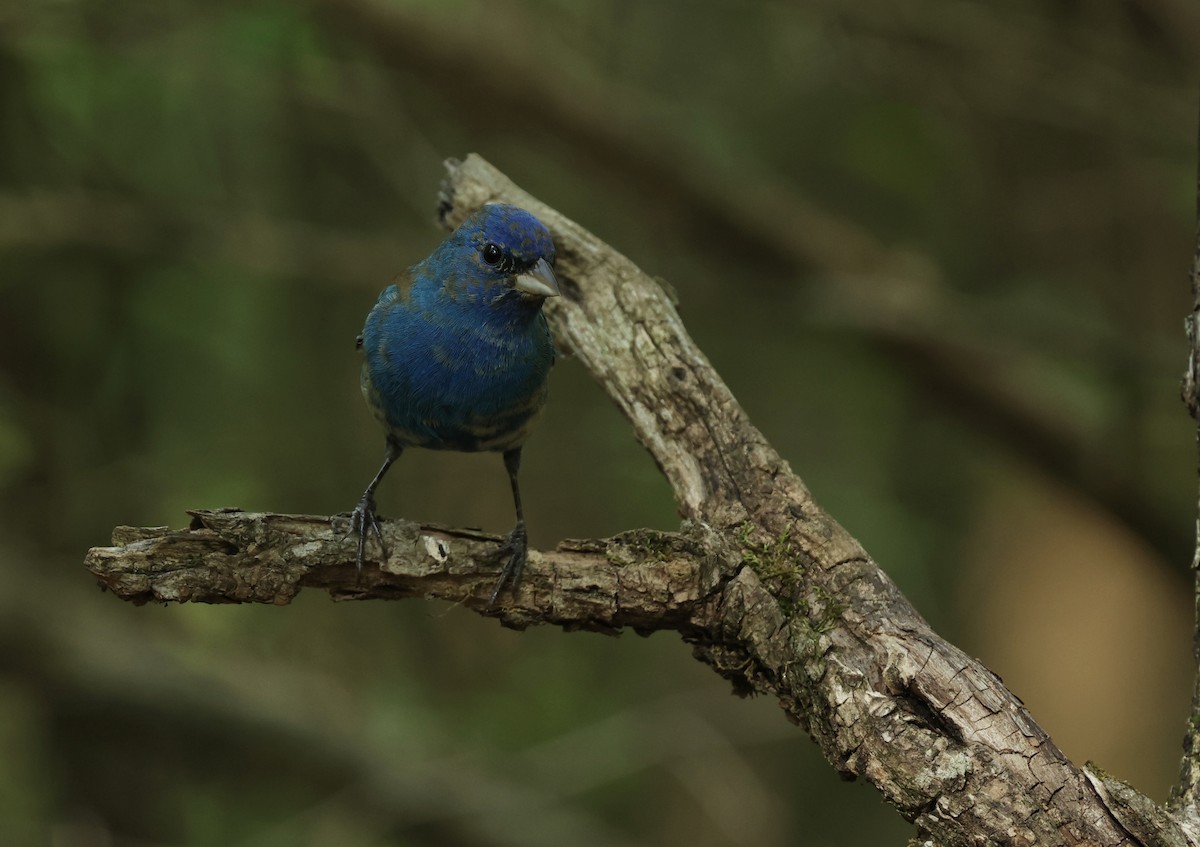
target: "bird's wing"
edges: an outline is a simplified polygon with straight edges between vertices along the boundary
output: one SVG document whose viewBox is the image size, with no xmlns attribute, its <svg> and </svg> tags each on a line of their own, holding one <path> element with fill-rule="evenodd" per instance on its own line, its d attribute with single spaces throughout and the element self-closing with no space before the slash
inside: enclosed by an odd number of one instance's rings
<svg viewBox="0 0 1200 847">
<path fill-rule="evenodd" d="M 406 295 L 411 284 L 411 271 L 407 271 L 398 275 L 392 283 L 384 288 L 368 314 L 363 331 L 356 338 L 356 350 L 363 350 L 366 334 L 372 329 L 372 324 L 378 321 L 380 315 L 397 300 Z"/>
</svg>

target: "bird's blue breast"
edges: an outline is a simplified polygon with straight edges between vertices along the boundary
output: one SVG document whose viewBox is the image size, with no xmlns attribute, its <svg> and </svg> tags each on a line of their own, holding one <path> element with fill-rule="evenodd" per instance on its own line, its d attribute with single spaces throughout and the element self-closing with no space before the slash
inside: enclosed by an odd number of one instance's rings
<svg viewBox="0 0 1200 847">
<path fill-rule="evenodd" d="M 546 398 L 546 379 L 554 358 L 552 340 L 540 309 L 504 287 L 460 289 L 453 296 L 443 282 L 423 278 L 418 268 L 414 276 L 384 290 L 367 319 L 363 334 L 362 390 L 370 406 L 398 445 L 465 451 L 514 449 L 523 443 Z"/>
</svg>

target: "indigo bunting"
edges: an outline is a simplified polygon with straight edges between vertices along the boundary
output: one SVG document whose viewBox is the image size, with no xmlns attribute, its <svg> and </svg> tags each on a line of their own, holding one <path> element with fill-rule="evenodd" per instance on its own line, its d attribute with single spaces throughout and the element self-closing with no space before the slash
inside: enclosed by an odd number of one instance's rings
<svg viewBox="0 0 1200 847">
<path fill-rule="evenodd" d="M 509 476 L 517 521 L 499 555 L 509 557 L 491 597 L 493 604 L 506 584 L 517 586 L 527 557 L 527 539 L 518 481 L 521 450 L 547 397 L 547 377 L 556 355 L 542 308 L 544 299 L 561 293 L 552 269 L 556 251 L 548 229 L 530 213 L 512 205 L 487 204 L 474 213 L 427 257 L 385 288 L 369 313 L 357 344 L 365 356 L 360 376 L 363 397 L 386 431 L 386 458 L 350 516 L 350 532 L 357 534 L 357 565 L 361 569 L 368 535 L 373 531 L 386 558 L 387 552 L 375 510 L 374 490 L 406 446 L 444 450 L 501 452 Z"/>
</svg>

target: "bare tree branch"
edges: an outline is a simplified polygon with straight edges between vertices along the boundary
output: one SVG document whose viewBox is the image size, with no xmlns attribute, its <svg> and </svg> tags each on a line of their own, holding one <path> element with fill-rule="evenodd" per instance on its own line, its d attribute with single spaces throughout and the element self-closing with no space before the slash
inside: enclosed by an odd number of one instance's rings
<svg viewBox="0 0 1200 847">
<path fill-rule="evenodd" d="M 482 159 L 473 156 L 450 164 L 439 212 L 448 228 L 487 201 L 504 200 L 533 210 L 554 232 L 563 296 L 547 310 L 557 339 L 572 349 L 620 407 L 674 489 L 686 527 L 680 534 L 637 531 L 603 541 L 566 542 L 553 552 L 533 555 L 521 590 L 490 613 L 483 604 L 496 568 L 488 559 L 498 539 L 477 533 L 391 521 L 385 528 L 393 552 L 387 566 L 355 575 L 350 548 L 323 518 L 199 511 L 187 532 L 119 529 L 113 547 L 90 551 L 87 565 L 123 598 L 285 603 L 304 585 L 349 597 L 441 596 L 495 615 L 512 627 L 544 622 L 571 628 L 676 629 L 694 646 L 695 654 L 743 691 L 777 696 L 787 715 L 808 730 L 830 763 L 847 778 L 865 777 L 927 838 L 939 844 L 1102 845 L 1153 843 L 1143 832 L 1179 831 L 1172 819 L 1125 785 L 1072 764 L 993 673 L 937 636 L 851 536 L 815 503 L 806 488 L 756 429 L 692 340 L 660 285 L 584 229 L 519 189 Z M 1121 797 L 1119 814 L 1110 810 L 1110 796 Z"/>
<path fill-rule="evenodd" d="M 705 576 L 701 544 L 683 534 L 640 529 L 601 541 L 565 541 L 552 553 L 532 553 L 519 595 L 509 604 L 489 610 L 486 602 L 495 583 L 501 538 L 485 533 L 396 520 L 382 521 L 390 555 L 386 563 L 357 572 L 354 544 L 346 540 L 346 522 L 315 516 L 250 513 L 230 509 L 193 511 L 189 529 L 117 527 L 112 547 L 90 549 L 85 563 L 107 589 L 129 601 L 287 604 L 303 587 L 324 589 L 337 599 L 400 599 L 410 597 L 450 600 L 499 617 L 504 624 L 519 629 L 533 623 L 551 623 L 569 628 L 614 632 L 624 626 L 653 629 L 686 628 L 701 604 L 703 586 L 712 584 L 712 575 Z"/>
</svg>

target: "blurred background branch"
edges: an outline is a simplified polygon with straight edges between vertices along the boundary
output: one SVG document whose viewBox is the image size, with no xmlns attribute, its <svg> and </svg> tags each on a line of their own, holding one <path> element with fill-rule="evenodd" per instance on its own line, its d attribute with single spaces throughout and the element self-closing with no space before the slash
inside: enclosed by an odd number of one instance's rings
<svg viewBox="0 0 1200 847">
<path fill-rule="evenodd" d="M 1195 526 L 1196 546 L 1192 564 L 1193 578 L 1195 582 L 1195 628 L 1192 645 L 1194 662 L 1198 668 L 1194 684 L 1191 711 L 1183 744 L 1184 750 L 1179 781 L 1172 791 L 1172 806 L 1186 817 L 1194 829 L 1200 829 L 1200 499 L 1198 499 L 1198 518 Z M 1189 342 L 1188 358 L 1181 391 L 1182 398 L 1196 424 L 1200 427 L 1200 101 L 1198 101 L 1197 116 L 1196 227 L 1195 247 L 1190 275 L 1193 306 L 1186 320 L 1186 332 Z M 1196 444 L 1200 461 L 1200 429 L 1198 427 Z"/>
<path fill-rule="evenodd" d="M 107 601 L 77 576 L 80 551 L 104 541 L 113 523 L 166 524 L 196 504 L 332 513 L 349 508 L 377 459 L 377 435 L 358 398 L 352 340 L 381 285 L 440 239 L 427 208 L 446 154 L 473 148 L 674 285 L 688 326 L 766 435 L 942 632 L 1001 673 L 1074 760 L 1093 759 L 1161 799 L 1177 776 L 1179 727 L 1188 719 L 1192 601 L 1183 584 L 1194 514 L 1194 434 L 1176 399 L 1180 316 L 1190 307 L 1180 284 L 1194 238 L 1194 82 L 1199 51 L 1194 4 L 1168 1 L 884 3 L 569 2 L 532 0 L 171 6 L 76 0 L 0 8 L 0 546 L 7 596 L 23 598 L 37 631 L 87 627 L 91 653 L 69 639 L 34 651 L 30 627 L 7 626 L 0 647 L 0 818 L 19 843 L 171 843 L 362 843 L 351 815 L 329 815 L 281 837 L 275 827 L 342 790 L 304 770 L 274 767 L 271 788 L 220 778 L 198 718 L 158 752 L 134 742 L 175 691 L 120 714 L 92 709 L 111 663 L 137 663 L 212 690 L 232 653 L 255 667 L 312 676 L 344 693 L 344 709 L 304 720 L 314 735 L 335 728 L 405 764 L 473 757 L 502 780 L 513 751 L 693 691 L 696 712 L 736 745 L 755 781 L 778 792 L 760 843 L 897 843 L 909 833 L 869 792 L 845 792 L 806 741 L 776 738 L 771 704 L 724 710 L 725 686 L 681 662 L 670 640 L 521 638 L 463 614 L 449 624 L 407 604 L 336 605 L 299 600 L 284 617 L 268 609 L 138 609 Z M 554 374 L 553 402 L 525 461 L 534 544 L 676 523 L 669 491 L 602 395 L 569 360 Z M 703 803 L 664 766 L 592 789 L 574 803 L 626 839 L 694 845 L 738 844 L 736 820 L 714 827 Z M 506 529 L 504 479 L 468 458 L 414 456 L 381 508 L 416 520 Z M 106 788 L 116 762 L 150 788 L 137 801 Z M 646 739 L 615 727 L 605 741 L 615 758 L 637 756 Z M 445 830 L 405 829 L 406 843 L 443 843 Z M 388 45 L 396 20 L 422 40 Z M 218 764 L 225 772 L 250 760 L 223 748 Z M 727 791 L 757 790 L 731 770 Z M 243 696 L 284 697 L 267 682 Z"/>
</svg>

